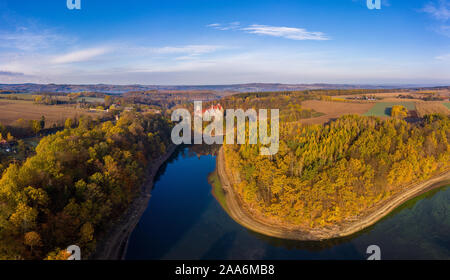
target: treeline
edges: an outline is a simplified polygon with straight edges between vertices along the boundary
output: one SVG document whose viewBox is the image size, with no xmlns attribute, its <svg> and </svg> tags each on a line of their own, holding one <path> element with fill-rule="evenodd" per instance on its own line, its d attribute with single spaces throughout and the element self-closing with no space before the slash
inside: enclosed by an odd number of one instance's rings
<svg viewBox="0 0 450 280">
<path fill-rule="evenodd" d="M 42 95 L 39 95 L 34 97 L 34 103 L 36 104 L 51 105 L 70 104 L 75 102 L 64 100 L 57 98 L 61 96 Z"/>
<path fill-rule="evenodd" d="M 126 104 L 136 104 L 151 105 L 160 107 L 163 109 L 169 109 L 174 107 L 174 106 L 199 100 L 205 101 L 214 100 L 219 97 L 210 91 L 164 91 L 152 90 L 150 91 L 136 91 L 128 92 L 123 94 L 121 99 L 121 103 Z"/>
<path fill-rule="evenodd" d="M 231 171 L 235 189 L 245 203 L 257 212 L 271 219 L 310 229 L 329 226 L 353 219 L 364 213 L 369 208 L 403 190 L 408 184 L 426 179 L 450 167 L 450 122 L 448 117 L 443 115 L 428 115 L 419 123 L 411 124 L 399 119 L 393 118 L 383 121 L 375 117 L 363 117 L 351 115 L 342 117 L 335 121 L 325 125 L 302 125 L 298 123 L 280 123 L 280 148 L 276 155 L 269 157 L 260 156 L 258 145 L 224 145 L 227 168 Z"/>
<path fill-rule="evenodd" d="M 11 133 L 10 129 L 7 129 L 9 128 L 5 126 L 0 123 L 0 141 L 3 140 L 5 140 L 9 142 L 14 140 L 14 136 Z"/>
<path fill-rule="evenodd" d="M 45 116 L 41 116 L 41 118 L 37 120 L 26 120 L 21 118 L 17 120 L 11 125 L 4 125 L 0 123 L 0 140 L 3 139 L 7 140 L 9 142 L 14 140 L 18 138 L 30 137 L 35 136 L 39 133 L 46 129 L 46 121 Z M 56 124 L 53 125 L 56 127 Z"/>
<path fill-rule="evenodd" d="M 233 95 L 232 97 L 245 99 L 246 98 L 252 98 L 250 99 L 265 97 L 290 96 L 297 97 L 303 97 L 309 99 L 313 98 L 317 98 L 321 96 L 328 96 L 351 95 L 372 94 L 390 92 L 408 92 L 408 89 L 345 89 L 316 89 L 314 90 L 292 91 L 283 91 L 275 92 L 271 91 L 263 92 L 253 92 L 241 93 Z"/>
<path fill-rule="evenodd" d="M 6 167 L 8 167 L 11 162 L 20 162 L 32 154 L 34 149 L 32 145 L 22 140 L 15 137 L 17 129 L 13 129 L 9 126 L 3 126 L 0 122 L 0 176 Z M 45 119 L 41 119 L 41 121 L 34 121 L 26 123 L 31 127 L 42 127 L 45 123 Z"/>
<path fill-rule="evenodd" d="M 80 116 L 76 115 L 75 116 L 64 119 L 59 120 L 51 125 L 47 123 L 45 116 L 41 116 L 41 118 L 37 120 L 28 120 L 21 118 L 18 119 L 9 125 L 4 125 L 0 123 L 0 133 L 2 133 L 4 139 L 6 139 L 7 135 L 11 135 L 13 139 L 22 138 L 33 137 L 37 135 L 44 135 L 55 132 L 64 128 L 72 128 L 79 125 L 78 124 L 87 116 L 83 115 Z M 97 122 L 102 122 L 114 119 L 115 114 L 116 115 L 120 113 L 113 111 L 103 115 L 102 117 L 96 117 L 94 121 Z"/>
<path fill-rule="evenodd" d="M 45 128 L 46 123 L 45 116 L 43 116 L 38 120 L 26 120 L 21 118 L 15 121 L 13 126 L 8 126 L 7 130 L 11 131 L 13 135 L 18 136 L 16 137 L 23 136 L 29 136 L 38 134 L 41 131 Z"/>
<path fill-rule="evenodd" d="M 104 94 L 106 93 L 96 92 L 91 92 L 84 91 L 80 92 L 74 92 L 67 94 L 67 97 L 71 99 L 76 99 L 82 97 L 88 97 L 103 98 L 110 95 Z"/>
<path fill-rule="evenodd" d="M 410 90 L 406 89 L 332 89 L 334 90 L 328 89 L 321 89 L 317 90 L 308 90 L 307 92 L 311 94 L 322 95 L 332 96 L 347 95 L 351 95 L 372 94 L 390 92 L 406 92 Z"/>
<path fill-rule="evenodd" d="M 11 164 L 3 174 L 0 180 L 0 259 L 63 259 L 67 257 L 64 252 L 68 245 L 76 244 L 81 247 L 85 258 L 94 250 L 97 241 L 114 220 L 122 214 L 139 190 L 143 181 L 145 167 L 153 160 L 165 153 L 170 141 L 171 123 L 163 116 L 126 113 L 115 124 L 111 122 L 99 123 L 87 118 L 81 118 L 78 127 L 67 129 L 42 139 L 36 149 L 36 155 L 27 159 L 23 165 Z"/>
<path fill-rule="evenodd" d="M 208 108 L 210 105 L 214 105 L 219 102 L 226 109 L 241 109 L 245 110 L 250 109 L 273 109 L 280 108 L 280 121 L 290 122 L 308 118 L 317 117 L 323 114 L 310 109 L 306 109 L 302 108 L 301 103 L 302 101 L 316 98 L 316 95 L 309 95 L 305 92 L 293 92 L 283 93 L 285 92 L 275 93 L 271 93 L 263 93 L 241 94 L 226 97 L 218 101 L 211 101 L 203 104 L 204 108 Z M 191 105 L 187 108 L 193 109 L 193 105 Z"/>
</svg>

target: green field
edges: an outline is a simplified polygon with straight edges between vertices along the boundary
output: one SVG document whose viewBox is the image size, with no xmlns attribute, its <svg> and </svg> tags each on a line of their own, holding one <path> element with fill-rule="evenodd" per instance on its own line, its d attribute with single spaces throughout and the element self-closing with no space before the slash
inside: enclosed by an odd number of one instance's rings
<svg viewBox="0 0 450 280">
<path fill-rule="evenodd" d="M 400 105 L 405 107 L 408 111 L 415 110 L 416 110 L 416 107 L 414 102 L 379 102 L 374 105 L 369 111 L 363 114 L 364 116 L 368 116 L 389 117 L 391 112 L 392 107 L 395 105 Z"/>
<path fill-rule="evenodd" d="M 90 97 L 78 97 L 77 99 L 78 103 L 79 101 L 83 101 L 83 100 L 87 103 L 104 103 L 104 98 Z"/>
<path fill-rule="evenodd" d="M 443 105 L 447 107 L 449 110 L 450 108 L 450 102 L 444 102 Z"/>
</svg>

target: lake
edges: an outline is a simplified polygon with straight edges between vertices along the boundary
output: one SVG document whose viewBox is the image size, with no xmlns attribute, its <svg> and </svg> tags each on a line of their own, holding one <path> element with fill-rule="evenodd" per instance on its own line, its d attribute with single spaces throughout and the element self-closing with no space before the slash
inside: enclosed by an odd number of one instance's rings
<svg viewBox="0 0 450 280">
<path fill-rule="evenodd" d="M 290 259 L 367 259 L 366 248 L 371 245 L 378 245 L 381 249 L 381 259 L 450 259 L 450 186 L 445 187 L 429 192 L 406 203 L 376 224 L 350 237 L 322 242 L 308 242 L 292 241 L 268 237 L 248 230 L 231 219 L 212 195 L 212 188 L 208 181 L 208 177 L 215 169 L 215 157 L 210 150 L 192 146 L 180 148 L 160 170 L 156 179 L 148 207 L 130 238 L 126 259 L 173 259 L 180 260 L 195 259 L 255 260 Z"/>
</svg>

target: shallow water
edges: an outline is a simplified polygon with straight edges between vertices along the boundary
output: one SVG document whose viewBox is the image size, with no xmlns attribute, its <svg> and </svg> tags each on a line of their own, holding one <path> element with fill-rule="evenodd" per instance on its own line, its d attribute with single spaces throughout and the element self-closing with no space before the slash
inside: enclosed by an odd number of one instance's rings
<svg viewBox="0 0 450 280">
<path fill-rule="evenodd" d="M 372 227 L 350 237 L 323 242 L 307 242 L 291 241 L 264 236 L 248 230 L 238 224 L 228 216 L 213 196 L 208 181 L 208 175 L 215 170 L 215 155 L 196 155 L 189 146 L 181 149 L 160 169 L 148 207 L 130 238 L 126 259 L 281 259 L 367 259 L 366 249 L 370 245 L 378 245 L 381 249 L 381 259 L 450 259 L 450 187 L 444 187 L 421 196 L 406 203 Z"/>
</svg>

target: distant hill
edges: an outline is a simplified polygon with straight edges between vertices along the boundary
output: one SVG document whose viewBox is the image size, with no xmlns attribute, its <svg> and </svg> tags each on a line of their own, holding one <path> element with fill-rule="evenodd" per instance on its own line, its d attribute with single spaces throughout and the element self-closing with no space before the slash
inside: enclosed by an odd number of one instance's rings
<svg viewBox="0 0 450 280">
<path fill-rule="evenodd" d="M 291 84 L 269 83 L 254 83 L 244 84 L 222 85 L 178 85 L 174 86 L 160 85 L 118 85 L 100 84 L 86 85 L 64 84 L 35 84 L 27 83 L 25 84 L 0 84 L 0 90 L 5 91 L 11 91 L 23 93 L 56 92 L 64 93 L 85 91 L 94 92 L 99 92 L 113 94 L 120 94 L 128 92 L 147 91 L 155 90 L 162 91 L 212 91 L 216 92 L 220 95 L 225 95 L 240 92 L 253 92 L 276 91 L 296 91 L 318 89 L 381 89 L 404 88 L 426 88 L 426 85 L 398 85 L 394 86 L 390 85 L 362 85 L 340 84 L 327 84 L 323 83 L 317 84 Z M 436 89 L 441 88 L 450 88 L 448 85 L 444 87 L 435 87 Z"/>
</svg>

